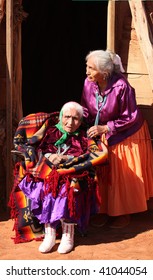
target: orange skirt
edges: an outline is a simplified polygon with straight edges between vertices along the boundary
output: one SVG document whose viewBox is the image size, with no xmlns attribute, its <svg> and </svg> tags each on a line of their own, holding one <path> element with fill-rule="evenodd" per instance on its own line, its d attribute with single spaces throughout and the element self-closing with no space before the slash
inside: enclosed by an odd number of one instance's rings
<svg viewBox="0 0 153 280">
<path fill-rule="evenodd" d="M 109 157 L 107 166 L 102 166 L 97 168 L 97 176 L 99 184 L 99 190 L 101 198 L 101 202 L 100 213 L 105 213 L 111 216 L 116 216 L 141 212 L 147 210 L 147 201 L 151 197 L 153 197 L 153 152 L 150 135 L 146 120 L 140 130 L 120 143 L 119 144 L 108 147 Z"/>
</svg>

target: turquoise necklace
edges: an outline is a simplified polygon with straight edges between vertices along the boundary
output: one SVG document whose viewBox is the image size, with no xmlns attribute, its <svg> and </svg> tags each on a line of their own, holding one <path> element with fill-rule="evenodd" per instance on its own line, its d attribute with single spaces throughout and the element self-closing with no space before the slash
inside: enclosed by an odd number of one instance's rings
<svg viewBox="0 0 153 280">
<path fill-rule="evenodd" d="M 100 113 L 106 102 L 107 96 L 106 94 L 103 98 L 101 95 L 100 96 L 98 91 L 95 92 L 96 96 L 96 104 L 97 112 L 94 125 L 98 125 L 99 121 Z M 101 103 L 101 105 L 99 108 L 99 103 Z"/>
</svg>

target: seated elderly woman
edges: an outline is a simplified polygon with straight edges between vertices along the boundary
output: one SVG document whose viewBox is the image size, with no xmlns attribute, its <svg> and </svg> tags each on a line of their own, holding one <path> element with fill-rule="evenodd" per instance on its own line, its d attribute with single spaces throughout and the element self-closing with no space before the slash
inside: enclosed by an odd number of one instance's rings
<svg viewBox="0 0 153 280">
<path fill-rule="evenodd" d="M 15 149 L 22 152 L 26 159 L 20 163 L 18 168 L 18 179 L 14 179 L 18 182 L 18 186 L 22 191 L 31 201 L 31 210 L 34 216 L 44 225 L 45 231 L 43 242 L 39 245 L 39 251 L 44 254 L 51 251 L 56 242 L 56 230 L 60 223 L 62 226 L 62 236 L 60 244 L 58 247 L 58 253 L 68 253 L 74 248 L 74 225 L 76 224 L 81 231 L 85 232 L 88 226 L 90 215 L 98 212 L 98 187 L 94 167 L 97 164 L 103 163 L 107 158 L 107 149 L 101 142 L 99 148 L 97 143 L 91 141 L 86 135 L 86 129 L 82 127 L 83 113 L 83 107 L 74 101 L 70 101 L 63 106 L 59 114 L 58 120 L 56 124 L 49 123 L 49 117 L 42 125 L 38 125 L 37 131 L 31 137 L 27 137 L 25 141 L 19 131 L 25 124 L 31 133 L 30 124 L 27 119 L 20 123 L 14 138 Z"/>
</svg>

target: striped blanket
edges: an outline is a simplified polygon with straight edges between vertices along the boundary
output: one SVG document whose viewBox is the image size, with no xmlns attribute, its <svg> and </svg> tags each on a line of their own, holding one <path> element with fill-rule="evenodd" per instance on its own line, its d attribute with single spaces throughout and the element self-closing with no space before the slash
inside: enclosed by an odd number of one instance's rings
<svg viewBox="0 0 153 280">
<path fill-rule="evenodd" d="M 15 150 L 12 151 L 13 153 L 23 157 L 23 160 L 17 162 L 15 169 L 15 184 L 18 185 L 18 184 L 26 174 L 30 174 L 34 176 L 39 178 L 44 179 L 52 172 L 53 167 L 49 160 L 42 155 L 43 154 L 36 155 L 35 148 L 37 144 L 43 137 L 46 129 L 48 125 L 53 125 L 57 123 L 58 119 L 59 112 L 49 113 L 43 113 L 39 113 L 31 114 L 24 118 L 20 121 L 14 137 L 14 144 Z M 64 163 L 60 164 L 57 168 L 57 172 L 61 175 L 66 174 L 64 175 L 79 173 L 89 169 L 93 166 L 105 163 L 107 159 L 108 155 L 108 151 L 106 145 L 99 140 L 88 139 L 88 151 L 84 154 L 78 157 L 71 159 Z M 85 129 L 84 125 L 81 129 Z"/>
</svg>

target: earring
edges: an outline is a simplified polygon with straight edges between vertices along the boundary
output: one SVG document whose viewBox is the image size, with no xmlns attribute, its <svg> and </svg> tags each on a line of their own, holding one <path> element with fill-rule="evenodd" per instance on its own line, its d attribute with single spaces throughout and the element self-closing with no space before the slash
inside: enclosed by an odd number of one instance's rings
<svg viewBox="0 0 153 280">
<path fill-rule="evenodd" d="M 108 73 L 104 73 L 103 76 L 103 80 L 105 80 L 103 81 L 108 80 L 110 74 Z"/>
</svg>

